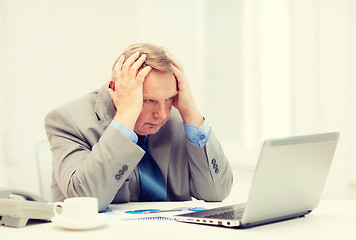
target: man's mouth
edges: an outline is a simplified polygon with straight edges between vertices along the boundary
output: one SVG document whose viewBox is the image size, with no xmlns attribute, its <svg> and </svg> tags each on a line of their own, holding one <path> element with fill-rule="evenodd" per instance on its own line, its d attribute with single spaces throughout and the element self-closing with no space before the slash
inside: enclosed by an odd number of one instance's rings
<svg viewBox="0 0 356 240">
<path fill-rule="evenodd" d="M 151 123 L 146 123 L 149 125 L 153 127 L 160 127 L 161 125 L 161 123 L 155 123 L 157 124 Z"/>
</svg>

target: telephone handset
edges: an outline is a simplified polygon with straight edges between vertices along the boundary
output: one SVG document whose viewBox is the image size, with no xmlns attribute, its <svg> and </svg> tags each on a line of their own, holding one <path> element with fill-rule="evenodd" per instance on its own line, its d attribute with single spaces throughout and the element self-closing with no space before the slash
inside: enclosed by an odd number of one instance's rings
<svg viewBox="0 0 356 240">
<path fill-rule="evenodd" d="M 48 221 L 54 216 L 53 209 L 53 203 L 49 203 L 42 198 L 32 193 L 26 191 L 9 189 L 4 188 L 0 188 L 0 225 L 12 227 L 22 227 L 26 225 L 29 219 L 38 219 Z"/>
<path fill-rule="evenodd" d="M 47 201 L 37 195 L 26 191 L 20 190 L 12 190 L 8 189 L 0 188 L 0 198 L 17 199 L 23 198 L 23 200 L 34 201 L 42 202 L 46 202 Z"/>
</svg>

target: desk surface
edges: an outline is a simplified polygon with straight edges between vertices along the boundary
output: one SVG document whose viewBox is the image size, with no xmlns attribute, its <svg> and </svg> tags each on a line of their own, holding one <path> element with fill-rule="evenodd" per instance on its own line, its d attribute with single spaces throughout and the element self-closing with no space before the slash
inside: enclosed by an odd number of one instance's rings
<svg viewBox="0 0 356 240">
<path fill-rule="evenodd" d="M 94 239 L 177 239 L 221 239 L 222 236 L 225 239 L 289 239 L 355 239 L 356 233 L 356 201 L 322 201 L 317 209 L 304 218 L 290 220 L 243 230 L 184 223 L 167 221 L 121 222 L 110 222 L 103 227 L 97 229 L 84 231 L 75 231 L 67 230 L 57 227 L 51 223 L 31 224 L 23 228 L 11 228 L 0 226 L 0 233 L 1 239 L 44 239 L 49 240 L 62 239 L 74 239 L 78 240 L 83 239 L 87 240 Z"/>
</svg>

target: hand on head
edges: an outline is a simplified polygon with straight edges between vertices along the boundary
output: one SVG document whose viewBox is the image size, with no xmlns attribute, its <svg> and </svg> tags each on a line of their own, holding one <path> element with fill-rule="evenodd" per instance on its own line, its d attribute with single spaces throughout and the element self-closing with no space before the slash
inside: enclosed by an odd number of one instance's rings
<svg viewBox="0 0 356 240">
<path fill-rule="evenodd" d="M 177 108 L 181 115 L 184 122 L 192 125 L 201 126 L 204 121 L 202 116 L 194 101 L 192 93 L 190 89 L 189 83 L 184 73 L 184 70 L 179 60 L 169 51 L 160 49 L 155 46 L 148 45 L 147 48 L 157 48 L 151 52 L 142 51 L 148 54 L 141 54 L 138 50 L 130 55 L 123 54 L 116 62 L 112 73 L 112 88 L 107 90 L 117 111 L 114 119 L 132 130 L 146 132 L 150 134 L 154 133 L 158 129 L 168 120 L 172 104 Z M 146 78 L 151 73 L 153 68 L 147 64 L 146 60 L 153 64 L 155 73 L 150 79 L 150 83 L 144 84 Z M 149 107 L 144 104 L 144 97 L 145 93 L 154 99 L 148 99 L 151 103 Z M 173 85 L 166 81 L 172 81 L 172 73 L 176 81 Z M 170 99 L 171 95 L 175 95 L 173 99 L 172 103 L 165 101 Z M 158 124 L 157 117 L 161 118 L 162 125 Z M 157 129 L 149 131 L 148 127 Z M 179 94 L 174 94 L 177 89 Z M 154 103 L 156 107 L 152 107 Z"/>
<path fill-rule="evenodd" d="M 200 126 L 203 124 L 204 120 L 200 112 L 195 103 L 189 84 L 188 80 L 185 75 L 183 67 L 178 58 L 174 56 L 171 52 L 165 50 L 167 57 L 172 60 L 173 64 L 171 64 L 172 69 L 176 79 L 177 80 L 178 92 L 174 100 L 174 107 L 176 107 L 180 113 L 184 122 L 193 125 Z"/>
<path fill-rule="evenodd" d="M 136 121 L 142 109 L 143 95 L 143 83 L 145 78 L 149 73 L 152 69 L 149 65 L 140 70 L 142 65 L 146 59 L 146 55 L 136 52 L 132 55 L 125 61 L 125 56 L 123 55 L 119 58 L 114 67 L 112 75 L 113 80 L 115 83 L 115 89 L 109 89 L 107 90 L 117 111 L 114 119 L 118 121 L 128 127 L 133 129 Z"/>
</svg>

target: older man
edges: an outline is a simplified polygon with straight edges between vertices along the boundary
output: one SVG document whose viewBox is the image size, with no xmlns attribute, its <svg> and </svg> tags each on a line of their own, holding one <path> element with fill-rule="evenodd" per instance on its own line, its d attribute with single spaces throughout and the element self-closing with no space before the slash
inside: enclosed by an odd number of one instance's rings
<svg viewBox="0 0 356 240">
<path fill-rule="evenodd" d="M 208 201 L 221 201 L 229 194 L 233 179 L 230 166 L 217 139 L 203 117 L 195 103 L 181 64 L 171 53 L 155 45 L 145 43 L 130 45 L 118 59 L 113 68 L 112 81 L 96 91 L 62 106 L 49 113 L 46 118 L 45 125 L 53 156 L 53 179 L 52 192 L 54 201 L 61 201 L 68 197 L 89 196 L 98 198 L 100 210 L 105 210 L 110 203 L 137 201 L 167 201 L 188 200 L 192 197 Z"/>
</svg>

